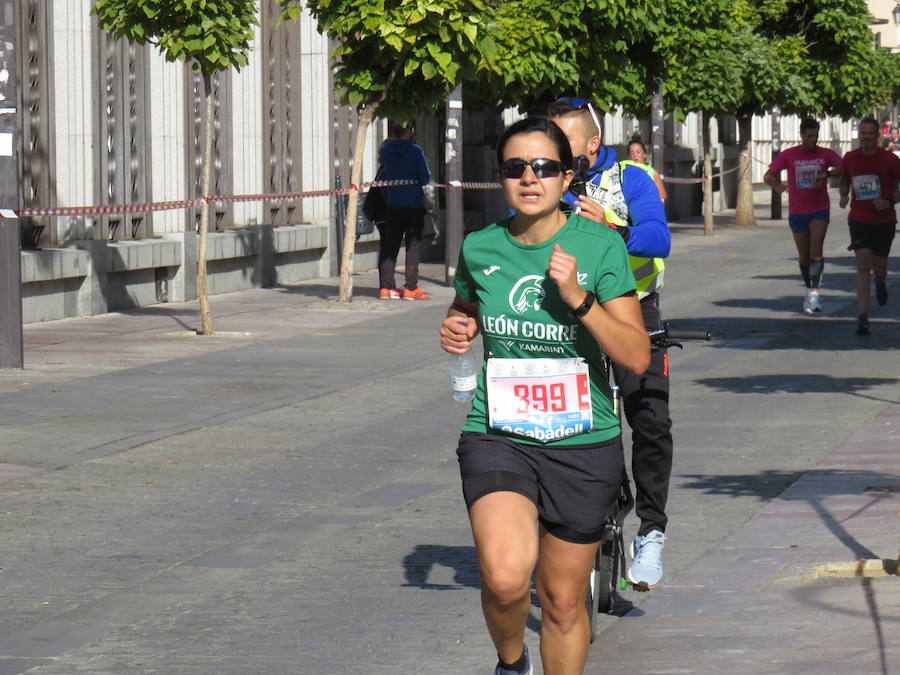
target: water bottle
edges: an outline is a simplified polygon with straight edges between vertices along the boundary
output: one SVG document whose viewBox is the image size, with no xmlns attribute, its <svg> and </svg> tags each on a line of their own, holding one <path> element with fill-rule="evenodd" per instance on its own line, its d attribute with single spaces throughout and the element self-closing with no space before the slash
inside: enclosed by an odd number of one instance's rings
<svg viewBox="0 0 900 675">
<path fill-rule="evenodd" d="M 476 389 L 479 366 L 473 354 L 471 350 L 463 354 L 450 354 L 450 381 L 453 398 L 457 401 L 464 402 L 472 400 Z"/>
</svg>

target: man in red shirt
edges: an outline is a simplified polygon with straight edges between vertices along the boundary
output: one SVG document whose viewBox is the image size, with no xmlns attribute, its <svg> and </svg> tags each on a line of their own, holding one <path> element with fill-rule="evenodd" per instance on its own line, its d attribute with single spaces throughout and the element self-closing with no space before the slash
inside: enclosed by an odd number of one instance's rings
<svg viewBox="0 0 900 675">
<path fill-rule="evenodd" d="M 821 311 L 819 288 L 824 268 L 823 246 L 830 216 L 830 202 L 827 190 L 827 176 L 840 174 L 841 157 L 831 149 L 818 146 L 819 123 L 814 118 L 805 118 L 800 125 L 801 145 L 790 148 L 781 153 L 773 160 L 763 178 L 767 184 L 779 193 L 789 192 L 789 223 L 798 252 L 798 262 L 806 288 L 803 310 L 808 314 Z M 788 177 L 787 185 L 781 182 L 779 173 L 786 168 Z M 833 173 L 828 172 L 833 167 Z"/>
<path fill-rule="evenodd" d="M 858 131 L 860 147 L 844 155 L 840 188 L 840 206 L 845 209 L 852 188 L 852 201 L 848 219 L 851 242 L 848 248 L 855 252 L 857 267 L 857 299 L 859 311 L 857 335 L 870 335 L 868 316 L 870 289 L 870 276 L 874 275 L 877 305 L 884 306 L 889 298 L 886 285 L 887 260 L 895 232 L 897 219 L 894 205 L 900 198 L 900 158 L 878 146 L 879 129 L 877 121 L 870 116 L 860 121 Z"/>
</svg>

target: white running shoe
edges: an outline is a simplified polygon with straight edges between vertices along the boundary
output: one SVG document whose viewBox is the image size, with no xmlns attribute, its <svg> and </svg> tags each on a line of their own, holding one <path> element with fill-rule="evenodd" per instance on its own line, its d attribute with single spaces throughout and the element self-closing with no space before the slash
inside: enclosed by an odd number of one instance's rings
<svg viewBox="0 0 900 675">
<path fill-rule="evenodd" d="M 811 300 L 812 292 L 810 289 L 806 289 L 803 304 L 803 311 L 807 314 L 812 315 L 813 311 L 811 304 Z"/>
<path fill-rule="evenodd" d="M 811 291 L 808 296 L 809 309 L 808 313 L 821 312 L 821 303 L 819 293 L 816 291 Z"/>
<path fill-rule="evenodd" d="M 646 591 L 655 587 L 662 578 L 663 570 L 662 554 L 665 540 L 664 534 L 658 530 L 653 530 L 645 536 L 637 536 L 632 544 L 631 551 L 633 561 L 626 574 L 634 589 Z"/>
</svg>

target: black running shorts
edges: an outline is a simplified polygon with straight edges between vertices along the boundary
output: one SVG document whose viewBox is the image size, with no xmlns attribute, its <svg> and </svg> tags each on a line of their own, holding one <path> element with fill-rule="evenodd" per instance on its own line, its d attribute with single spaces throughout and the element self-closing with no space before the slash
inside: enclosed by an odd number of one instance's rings
<svg viewBox="0 0 900 675">
<path fill-rule="evenodd" d="M 871 250 L 872 254 L 879 257 L 888 257 L 893 239 L 895 235 L 896 223 L 871 223 L 848 220 L 851 243 L 847 250 L 867 249 Z"/>
<path fill-rule="evenodd" d="M 522 494 L 536 505 L 540 521 L 546 530 L 558 538 L 573 543 L 594 543 L 600 540 L 607 516 L 615 509 L 625 470 L 621 436 L 602 443 L 558 448 L 525 444 L 504 436 L 474 432 L 462 432 L 457 450 L 466 504 L 469 509 L 480 498 L 492 492 L 509 491 Z"/>
</svg>

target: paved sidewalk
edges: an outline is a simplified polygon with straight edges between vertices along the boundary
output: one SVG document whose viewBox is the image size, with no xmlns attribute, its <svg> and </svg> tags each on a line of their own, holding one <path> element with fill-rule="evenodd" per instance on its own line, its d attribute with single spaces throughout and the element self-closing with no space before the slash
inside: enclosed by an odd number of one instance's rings
<svg viewBox="0 0 900 675">
<path fill-rule="evenodd" d="M 409 673 L 432 653 L 455 655 L 443 673 L 479 673 L 488 650 L 477 610 L 477 577 L 451 456 L 442 453 L 462 412 L 446 403 L 445 360 L 430 340 L 453 291 L 442 284 L 443 266 L 423 265 L 423 285 L 433 302 L 378 301 L 376 272 L 356 275 L 354 303 L 335 304 L 336 278 L 212 297 L 215 337 L 196 337 L 196 302 L 159 305 L 122 313 L 25 326 L 25 370 L 0 372 L 0 510 L 5 510 L 0 557 L 0 675 L 68 673 Z M 786 374 L 804 354 L 772 347 L 783 331 L 823 330 L 818 353 L 844 368 L 847 354 L 870 380 L 848 391 L 847 410 L 817 408 L 817 401 L 790 399 L 802 432 L 815 414 L 841 419 L 859 409 L 852 432 L 814 439 L 817 460 L 800 471 L 760 468 L 708 448 L 710 463 L 725 462 L 735 470 L 680 478 L 678 489 L 704 498 L 680 500 L 679 535 L 667 546 L 667 577 L 651 594 L 624 592 L 591 653 L 587 673 L 812 673 L 830 675 L 900 673 L 900 577 L 900 389 L 895 378 L 897 314 L 882 315 L 868 344 L 852 337 L 852 298 L 834 282 L 818 324 L 798 316 L 798 297 L 768 299 L 766 310 L 790 317 L 705 352 L 700 348 L 672 357 L 683 377 L 718 372 L 700 383 L 722 408 L 696 412 L 683 392 L 679 443 L 723 410 L 737 429 L 744 424 L 740 400 L 747 369 L 781 368 Z M 778 269 L 754 283 L 785 286 L 797 277 L 781 224 L 736 229 L 725 211 L 715 237 L 702 237 L 702 220 L 674 223 L 675 253 L 687 261 L 707 249 L 727 263 L 759 252 L 759 267 L 779 254 Z M 732 304 L 719 304 L 718 331 L 749 307 L 723 264 L 720 287 L 686 292 L 673 282 L 669 310 L 684 314 L 717 292 Z M 724 523 L 722 536 L 691 530 L 691 517 L 715 523 L 717 497 L 754 505 L 736 525 Z M 792 440 L 762 417 L 750 421 L 776 454 L 800 453 Z M 290 447 L 299 435 L 324 454 L 313 459 Z M 369 579 L 357 579 L 360 542 L 369 551 Z M 380 557 L 402 556 L 405 581 L 396 584 L 396 567 Z M 764 348 L 770 362 L 736 368 Z M 338 575 L 344 585 L 336 590 L 318 582 Z M 288 604 L 296 587 L 314 590 Z M 529 642 L 536 652 L 535 622 L 529 622 Z M 837 260 L 827 273 L 845 274 Z M 409 338 L 397 354 L 398 335 Z M 890 293 L 900 298 L 896 275 Z"/>
<path fill-rule="evenodd" d="M 598 639 L 588 673 L 610 672 L 602 654 L 613 652 L 616 671 L 640 673 L 718 673 L 853 675 L 900 673 L 900 579 L 897 575 L 900 541 L 900 402 L 896 402 L 843 444 L 687 570 L 666 579 L 640 606 L 629 611 Z M 732 496 L 754 494 L 753 484 L 760 476 L 736 476 L 702 479 L 690 486 L 703 494 Z"/>
</svg>

